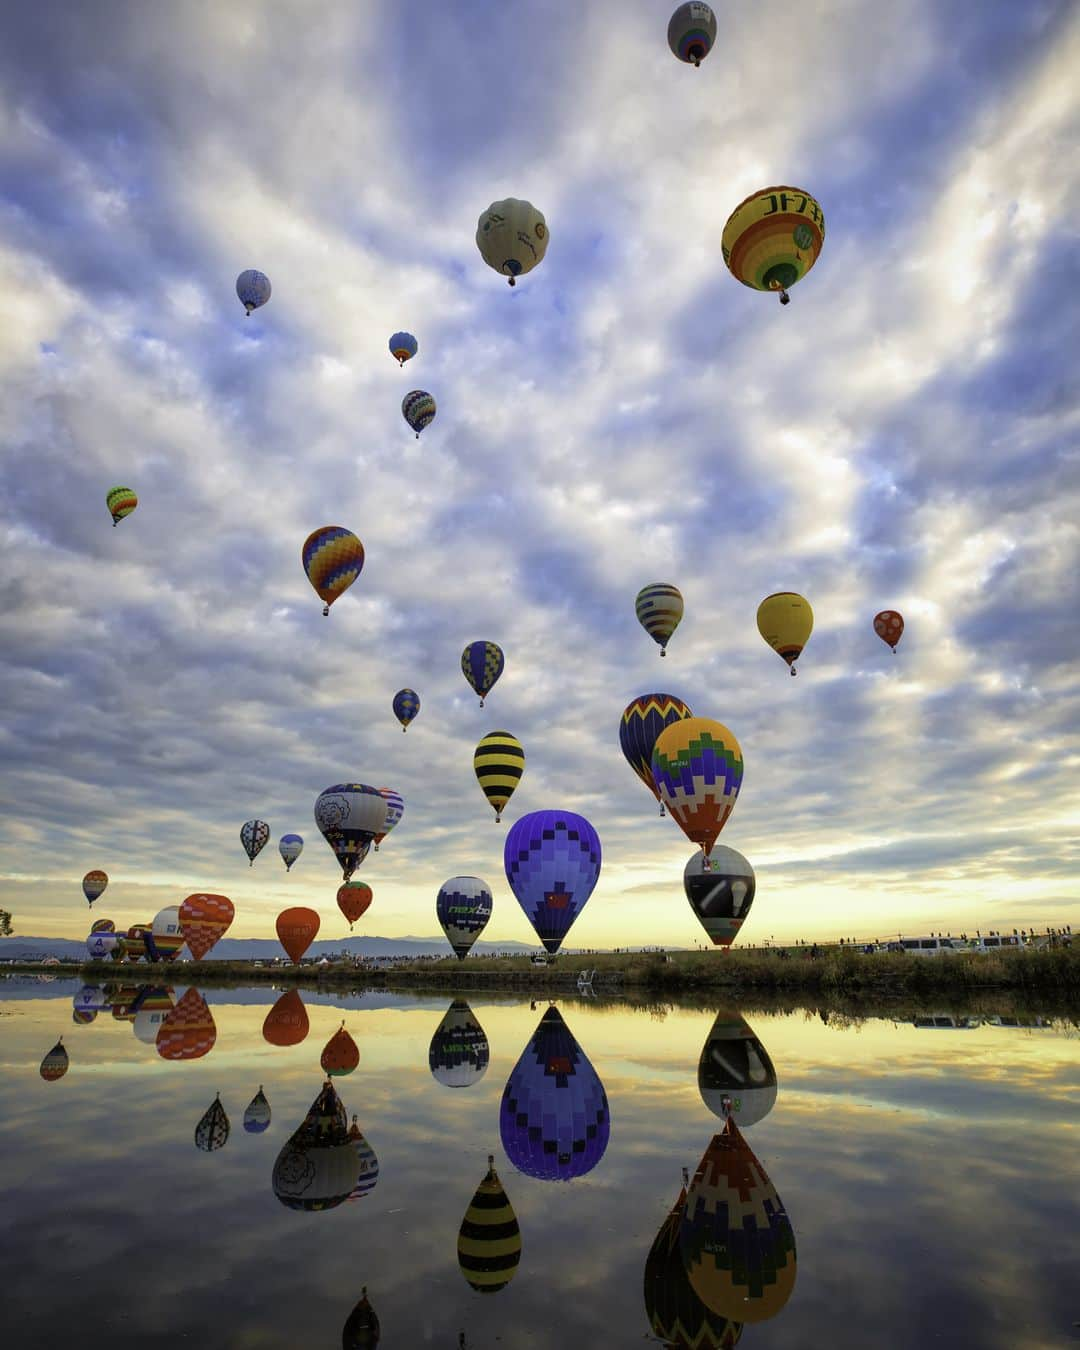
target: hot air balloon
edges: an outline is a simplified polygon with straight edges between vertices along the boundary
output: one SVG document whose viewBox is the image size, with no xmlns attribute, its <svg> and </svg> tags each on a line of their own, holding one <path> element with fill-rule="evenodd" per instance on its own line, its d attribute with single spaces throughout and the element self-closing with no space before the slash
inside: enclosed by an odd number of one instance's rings
<svg viewBox="0 0 1080 1350">
<path fill-rule="evenodd" d="M 692 710 L 680 699 L 667 693 L 653 693 L 637 697 L 624 709 L 619 730 L 620 743 L 624 756 L 634 771 L 659 803 L 660 796 L 652 777 L 652 754 L 658 735 L 671 723 L 692 717 Z M 660 815 L 665 814 L 662 801 Z"/>
<path fill-rule="evenodd" d="M 653 754 L 653 776 L 661 799 L 691 842 L 700 844 L 707 858 L 735 803 L 742 783 L 744 767 L 741 749 L 733 733 L 718 722 L 698 716 L 672 723 L 658 736 Z"/>
<path fill-rule="evenodd" d="M 894 610 L 884 610 L 875 615 L 873 622 L 874 631 L 891 649 L 895 655 L 897 644 L 902 636 L 904 629 L 904 620 L 900 613 Z"/>
<path fill-rule="evenodd" d="M 375 850 L 379 851 L 379 845 L 402 818 L 404 811 L 404 801 L 400 793 L 391 788 L 381 787 L 376 790 L 385 800 L 387 804 L 386 818 L 382 830 L 375 835 L 374 842 Z"/>
<path fill-rule="evenodd" d="M 238 276 L 236 284 L 236 292 L 245 309 L 246 316 L 250 316 L 252 311 L 268 302 L 271 295 L 271 283 L 266 275 L 256 269 L 247 269 Z"/>
<path fill-rule="evenodd" d="M 429 1049 L 429 1066 L 434 1079 L 444 1086 L 452 1088 L 468 1087 L 479 1081 L 486 1071 L 489 1061 L 489 1047 L 486 1035 L 466 1000 L 455 999 L 448 1008 L 434 1034 Z"/>
<path fill-rule="evenodd" d="M 813 628 L 813 613 L 809 602 L 798 593 L 780 592 L 769 596 L 759 604 L 757 615 L 757 626 L 762 637 L 791 666 L 791 676 L 796 675 L 794 663 L 801 654 Z"/>
<path fill-rule="evenodd" d="M 309 1030 L 309 1018 L 301 997 L 296 988 L 285 992 L 277 1000 L 264 1020 L 262 1034 L 267 1043 L 280 1048 L 289 1047 L 299 1044 L 307 1037 Z"/>
<path fill-rule="evenodd" d="M 62 1043 L 62 1036 L 43 1058 L 39 1067 L 40 1077 L 47 1082 L 57 1081 L 65 1075 L 69 1067 L 69 1059 L 68 1054 Z"/>
<path fill-rule="evenodd" d="M 486 735 L 479 742 L 474 753 L 474 771 L 484 793 L 495 812 L 496 823 L 501 822 L 501 813 L 517 786 L 523 774 L 525 763 L 525 753 L 519 741 L 509 731 L 497 730 Z"/>
<path fill-rule="evenodd" d="M 131 514 L 136 508 L 138 504 L 138 497 L 130 488 L 119 486 L 109 489 L 106 498 L 106 504 L 112 518 L 113 528 L 117 526 L 120 520 Z"/>
<path fill-rule="evenodd" d="M 168 906 L 159 911 L 152 922 L 147 942 L 147 953 L 150 960 L 167 962 L 175 959 L 185 941 L 180 923 L 179 906 Z"/>
<path fill-rule="evenodd" d="M 361 783 L 345 783 L 326 788 L 316 800 L 314 811 L 316 824 L 343 867 L 343 881 L 349 881 L 355 869 L 364 859 L 375 837 L 384 831 L 389 805 L 378 790 Z"/>
<path fill-rule="evenodd" d="M 328 1080 L 309 1109 L 304 1121 L 285 1144 L 275 1161 L 272 1180 L 274 1193 L 284 1206 L 294 1210 L 321 1211 L 336 1207 L 347 1199 L 356 1182 L 358 1171 L 357 1155 L 349 1138 L 345 1109 L 332 1084 Z"/>
<path fill-rule="evenodd" d="M 164 1019 L 157 1033 L 156 1046 L 159 1057 L 171 1061 L 184 1061 L 202 1057 L 209 1053 L 216 1041 L 216 1025 L 210 1010 L 199 991 L 192 987 L 187 990 Z"/>
<path fill-rule="evenodd" d="M 137 986 L 125 985 L 114 988 L 111 997 L 111 1014 L 114 1019 L 120 1021 L 134 1021 L 137 1014 L 135 1007 L 139 998 L 146 986 L 142 985 Z"/>
<path fill-rule="evenodd" d="M 99 1009 L 82 1009 L 75 1007 L 72 1011 L 72 1020 L 75 1025 L 86 1025 L 92 1023 L 97 1017 Z"/>
<path fill-rule="evenodd" d="M 378 1160 L 374 1150 L 359 1128 L 357 1117 L 354 1113 L 348 1135 L 356 1155 L 359 1168 L 357 1182 L 347 1198 L 351 1201 L 357 1201 L 373 1190 L 378 1181 L 379 1171 Z"/>
<path fill-rule="evenodd" d="M 492 912 L 493 900 L 490 888 L 479 878 L 472 876 L 455 876 L 444 882 L 437 895 L 436 904 L 437 917 L 456 955 L 463 961 L 473 944 L 486 925 Z"/>
<path fill-rule="evenodd" d="M 146 955 L 146 941 L 150 931 L 150 925 L 142 924 L 131 925 L 120 941 L 123 959 L 127 961 L 137 961 Z"/>
<path fill-rule="evenodd" d="M 175 1006 L 172 988 L 158 986 L 154 987 L 146 986 L 141 991 L 133 1006 L 135 1013 L 132 1029 L 136 1038 L 145 1044 L 156 1046 L 158 1034 Z"/>
<path fill-rule="evenodd" d="M 461 661 L 462 670 L 468 683 L 480 697 L 480 707 L 484 707 L 484 699 L 499 678 L 504 668 L 504 653 L 496 643 L 481 640 L 470 643 L 463 651 Z"/>
<path fill-rule="evenodd" d="M 363 544 L 353 532 L 339 525 L 327 525 L 314 530 L 306 539 L 302 549 L 302 562 L 310 584 L 324 602 L 323 615 L 327 616 L 334 601 L 355 582 L 364 565 L 365 555 Z"/>
<path fill-rule="evenodd" d="M 458 1262 L 463 1275 L 471 1287 L 481 1293 L 491 1293 L 505 1288 L 512 1278 L 520 1262 L 522 1245 L 517 1218 L 494 1167 L 494 1158 L 489 1154 L 487 1172 L 475 1193 L 463 1219 L 458 1238 Z"/>
<path fill-rule="evenodd" d="M 511 827 L 504 844 L 504 869 L 511 888 L 547 951 L 555 955 L 595 887 L 601 868 L 601 845 L 596 831 L 585 818 L 569 811 L 535 811 L 521 818 Z"/>
<path fill-rule="evenodd" d="M 803 189 L 778 185 L 755 192 L 736 207 L 725 224 L 721 241 L 723 258 L 733 276 L 747 286 L 756 290 L 778 292 L 781 304 L 789 304 L 788 290 L 811 269 L 819 256 L 825 236 L 825 221 L 819 204 Z"/>
<path fill-rule="evenodd" d="M 392 334 L 389 340 L 389 348 L 393 356 L 399 361 L 399 365 L 403 367 L 406 362 L 418 353 L 418 344 L 416 338 L 410 333 L 402 331 Z"/>
<path fill-rule="evenodd" d="M 644 1296 L 647 1315 L 654 1334 L 671 1350 L 730 1350 L 739 1342 L 742 1329 L 740 1324 L 714 1314 L 702 1303 L 690 1284 L 679 1247 L 679 1233 L 686 1202 L 689 1179 L 684 1168 L 683 1186 L 675 1203 L 660 1229 L 647 1257 L 644 1274 Z"/>
<path fill-rule="evenodd" d="M 235 908 L 227 896 L 217 894 L 197 893 L 188 896 L 179 907 L 179 916 L 181 931 L 193 959 L 197 961 L 203 960 L 219 939 L 228 929 L 235 915 Z"/>
<path fill-rule="evenodd" d="M 394 714 L 402 725 L 403 733 L 407 731 L 407 727 L 420 711 L 420 698 L 413 689 L 403 688 L 395 694 L 392 705 Z"/>
<path fill-rule="evenodd" d="M 636 614 L 640 624 L 661 648 L 660 655 L 666 656 L 666 646 L 683 616 L 684 608 L 682 595 L 678 588 L 669 583 L 652 583 L 642 588 L 636 598 Z"/>
<path fill-rule="evenodd" d="M 691 1286 L 710 1311 L 747 1324 L 774 1317 L 787 1302 L 795 1284 L 796 1256 L 792 1226 L 776 1189 L 730 1117 L 721 1132 L 714 1136 L 695 1173 L 680 1226 L 680 1248 Z"/>
<path fill-rule="evenodd" d="M 196 1126 L 194 1137 L 195 1146 L 202 1151 L 210 1152 L 217 1151 L 226 1144 L 230 1131 L 230 1123 L 218 1094 Z"/>
<path fill-rule="evenodd" d="M 246 821 L 241 830 L 241 839 L 243 847 L 249 859 L 249 866 L 253 866 L 254 859 L 269 840 L 270 830 L 267 823 L 257 819 Z"/>
<path fill-rule="evenodd" d="M 418 440 L 422 431 L 434 420 L 437 410 L 435 398 L 428 392 L 421 390 L 411 390 L 402 400 L 402 414 L 407 423 L 414 431 Z"/>
<path fill-rule="evenodd" d="M 120 938 L 113 932 L 102 931 L 91 934 L 88 938 L 86 944 L 88 954 L 91 960 L 98 961 L 104 960 L 108 957 L 119 947 Z"/>
<path fill-rule="evenodd" d="M 108 883 L 108 875 L 102 870 L 91 870 L 83 878 L 82 885 L 85 897 L 91 906 L 100 896 L 106 888 Z"/>
<path fill-rule="evenodd" d="M 276 919 L 276 929 L 277 935 L 291 962 L 297 965 L 319 931 L 320 918 L 317 912 L 305 907 L 292 907 L 281 912 Z"/>
<path fill-rule="evenodd" d="M 115 922 L 107 918 L 100 918 L 92 922 L 91 934 L 103 932 L 115 932 Z"/>
<path fill-rule="evenodd" d="M 698 1067 L 698 1086 L 703 1102 L 710 1111 L 723 1121 L 732 1120 L 741 1128 L 756 1124 L 771 1111 L 777 1096 L 777 1075 L 769 1055 L 744 1018 L 736 1010 L 720 1010 L 715 1019 L 702 1050 Z"/>
<path fill-rule="evenodd" d="M 516 285 L 516 278 L 529 272 L 543 260 L 548 244 L 549 233 L 543 214 L 528 201 L 511 198 L 492 203 L 480 216 L 476 234 L 476 243 L 485 262 L 496 271 L 508 277 L 510 286 Z"/>
<path fill-rule="evenodd" d="M 688 3 L 681 4 L 671 17 L 668 28 L 668 43 L 673 54 L 681 61 L 700 67 L 701 61 L 707 56 L 715 41 L 717 32 L 716 18 L 709 5 L 698 0 L 689 0 Z"/>
<path fill-rule="evenodd" d="M 271 1122 L 271 1110 L 270 1105 L 264 1093 L 263 1087 L 260 1083 L 258 1091 L 245 1110 L 243 1120 L 243 1128 L 247 1133 L 261 1134 L 268 1128 Z"/>
<path fill-rule="evenodd" d="M 345 918 L 349 921 L 350 927 L 364 914 L 372 902 L 373 894 L 371 887 L 363 882 L 351 881 L 340 886 L 337 893 L 337 903 Z"/>
<path fill-rule="evenodd" d="M 610 1115 L 605 1091 L 598 1075 L 569 1030 L 556 1007 L 548 1007 L 509 1078 L 500 1104 L 500 1136 L 509 1161 L 521 1171 L 540 1180 L 570 1180 L 592 1171 L 605 1152 L 610 1134 Z"/>
<path fill-rule="evenodd" d="M 684 890 L 690 905 L 709 938 L 716 945 L 726 949 L 734 940 L 747 917 L 754 899 L 756 882 L 754 871 L 748 861 L 737 850 L 715 844 L 710 851 L 707 870 L 704 855 L 700 850 L 691 856 L 684 870 Z"/>
<path fill-rule="evenodd" d="M 279 842 L 279 852 L 286 866 L 287 871 L 291 870 L 292 865 L 302 852 L 304 840 L 297 834 L 291 833 L 282 836 Z"/>
<path fill-rule="evenodd" d="M 108 1000 L 105 992 L 99 985 L 83 985 L 73 997 L 73 1009 L 87 1011 L 98 1011 L 107 1006 Z"/>
<path fill-rule="evenodd" d="M 345 1028 L 343 1021 L 341 1027 L 329 1040 L 323 1050 L 320 1061 L 323 1072 L 330 1076 L 346 1076 L 354 1071 L 359 1063 L 359 1050 L 354 1040 Z"/>
<path fill-rule="evenodd" d="M 380 1326 L 378 1318 L 368 1299 L 366 1285 L 362 1290 L 362 1297 L 350 1313 L 343 1328 L 342 1335 L 343 1350 L 373 1350 L 378 1345 L 380 1337 Z"/>
</svg>

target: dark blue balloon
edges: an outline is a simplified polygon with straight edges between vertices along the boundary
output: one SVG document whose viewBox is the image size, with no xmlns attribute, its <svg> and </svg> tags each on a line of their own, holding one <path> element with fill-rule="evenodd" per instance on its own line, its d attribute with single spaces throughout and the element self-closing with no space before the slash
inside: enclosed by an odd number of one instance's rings
<svg viewBox="0 0 1080 1350">
<path fill-rule="evenodd" d="M 584 817 L 568 811 L 540 811 L 531 813 L 517 821 L 508 833 L 504 847 L 504 867 L 509 884 L 543 944 L 550 953 L 555 954 L 594 889 L 601 869 L 601 845 L 596 831 Z"/>
<path fill-rule="evenodd" d="M 507 1157 L 518 1170 L 542 1180 L 570 1180 L 590 1172 L 604 1155 L 610 1135 L 610 1117 L 606 1094 L 599 1077 L 555 1007 L 548 1008 L 507 1082 L 500 1108 L 500 1135 Z"/>
</svg>

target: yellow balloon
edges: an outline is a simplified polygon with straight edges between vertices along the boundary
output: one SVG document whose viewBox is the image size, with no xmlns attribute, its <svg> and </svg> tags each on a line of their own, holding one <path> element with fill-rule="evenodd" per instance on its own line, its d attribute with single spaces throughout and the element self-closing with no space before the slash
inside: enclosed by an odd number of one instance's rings
<svg viewBox="0 0 1080 1350">
<path fill-rule="evenodd" d="M 783 305 L 789 302 L 788 290 L 812 268 L 822 250 L 825 234 L 825 221 L 820 205 L 805 190 L 788 186 L 765 187 L 737 205 L 725 224 L 721 244 L 724 261 L 736 279 L 752 289 L 777 292 Z"/>
<path fill-rule="evenodd" d="M 791 667 L 792 677 L 797 673 L 793 663 L 800 656 L 813 628 L 813 613 L 809 602 L 801 595 L 789 591 L 771 594 L 759 605 L 757 613 L 757 625 L 760 633 L 766 642 L 775 649 Z"/>
</svg>

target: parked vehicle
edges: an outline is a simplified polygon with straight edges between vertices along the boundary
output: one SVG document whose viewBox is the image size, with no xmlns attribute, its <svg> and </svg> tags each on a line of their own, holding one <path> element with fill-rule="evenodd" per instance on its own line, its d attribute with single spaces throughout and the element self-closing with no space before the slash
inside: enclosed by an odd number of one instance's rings
<svg viewBox="0 0 1080 1350">
<path fill-rule="evenodd" d="M 960 938 L 938 937 L 918 937 L 920 938 L 901 939 L 898 944 L 890 944 L 890 948 L 896 948 L 909 954 L 924 956 L 934 956 L 966 950 L 966 945 Z"/>
<path fill-rule="evenodd" d="M 968 940 L 969 950 L 984 952 L 999 951 L 1003 949 L 1017 949 L 1022 948 L 1024 944 L 1019 936 L 1011 934 L 1007 935 L 994 935 L 982 936 Z"/>
</svg>

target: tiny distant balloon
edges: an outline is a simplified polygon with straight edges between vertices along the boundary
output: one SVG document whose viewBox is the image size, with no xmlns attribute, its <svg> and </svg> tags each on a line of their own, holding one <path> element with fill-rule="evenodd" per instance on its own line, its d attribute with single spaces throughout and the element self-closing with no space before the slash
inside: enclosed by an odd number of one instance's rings
<svg viewBox="0 0 1080 1350">
<path fill-rule="evenodd" d="M 216 1025 L 210 1010 L 199 991 L 192 987 L 187 990 L 161 1023 L 156 1040 L 157 1053 L 161 1058 L 171 1061 L 187 1061 L 203 1057 L 209 1053 L 216 1041 Z"/>
<path fill-rule="evenodd" d="M 777 1074 L 768 1053 L 745 1019 L 736 1010 L 721 1010 L 717 1015 L 702 1050 L 698 1067 L 699 1092 L 706 1107 L 721 1120 L 732 1119 L 741 1128 L 756 1124 L 771 1111 L 777 1096 Z"/>
<path fill-rule="evenodd" d="M 709 867 L 705 869 L 705 855 L 700 849 L 691 856 L 684 870 L 684 889 L 688 902 L 711 941 L 725 950 L 731 945 L 748 915 L 755 896 L 756 878 L 750 863 L 737 850 L 714 844 L 709 854 Z"/>
<path fill-rule="evenodd" d="M 261 1083 L 257 1092 L 245 1110 L 243 1120 L 243 1127 L 245 1132 L 257 1134 L 262 1133 L 268 1128 L 271 1122 L 271 1108 Z"/>
<path fill-rule="evenodd" d="M 904 632 L 904 620 L 899 612 L 892 610 L 883 610 L 874 617 L 873 626 L 876 633 L 891 649 L 895 655 L 897 645 Z"/>
<path fill-rule="evenodd" d="M 356 1154 L 358 1165 L 358 1179 L 348 1197 L 349 1201 L 357 1201 L 374 1189 L 378 1181 L 379 1171 L 378 1159 L 372 1146 L 366 1139 L 358 1125 L 358 1117 L 354 1113 L 348 1133 L 348 1138 Z"/>
<path fill-rule="evenodd" d="M 687 719 L 693 715 L 688 705 L 673 695 L 664 693 L 651 693 L 636 698 L 624 709 L 619 728 L 620 746 L 628 763 L 656 800 L 661 800 L 652 775 L 652 755 L 657 737 L 672 722 Z M 661 815 L 665 811 L 661 803 Z"/>
<path fill-rule="evenodd" d="M 399 361 L 399 365 L 403 366 L 407 361 L 417 354 L 418 348 L 417 340 L 412 334 L 403 331 L 392 334 L 389 340 L 389 348 L 393 356 Z"/>
<path fill-rule="evenodd" d="M 179 906 L 168 906 L 159 911 L 152 922 L 147 940 L 147 954 L 151 961 L 174 961 L 185 942 L 181 926 Z"/>
<path fill-rule="evenodd" d="M 484 707 L 484 698 L 499 678 L 504 668 L 504 653 L 498 645 L 492 642 L 480 640 L 470 643 L 463 651 L 461 661 L 462 671 L 469 684 L 480 697 L 480 707 Z"/>
<path fill-rule="evenodd" d="M 666 647 L 683 616 L 684 610 L 683 598 L 678 588 L 669 583 L 651 583 L 640 590 L 636 598 L 635 607 L 639 623 L 661 648 L 660 655 L 666 656 Z"/>
<path fill-rule="evenodd" d="M 375 1350 L 379 1342 L 381 1331 L 379 1320 L 368 1299 L 366 1285 L 362 1290 L 362 1297 L 349 1314 L 342 1330 L 342 1350 Z"/>
<path fill-rule="evenodd" d="M 303 849 L 304 842 L 302 837 L 295 833 L 291 833 L 282 836 L 279 842 L 279 852 L 286 866 L 287 871 L 291 870 L 292 864 L 296 861 Z"/>
<path fill-rule="evenodd" d="M 381 787 L 376 790 L 385 800 L 387 804 L 386 818 L 382 830 L 377 833 L 374 838 L 375 851 L 379 851 L 379 846 L 385 838 L 400 821 L 404 812 L 404 800 L 400 793 L 394 789 L 386 787 Z"/>
<path fill-rule="evenodd" d="M 323 615 L 328 617 L 330 605 L 356 581 L 364 566 L 365 554 L 363 544 L 353 532 L 339 525 L 327 525 L 314 530 L 307 538 L 302 548 L 302 562 L 311 586 L 324 602 Z"/>
<path fill-rule="evenodd" d="M 418 713 L 420 709 L 420 698 L 413 689 L 403 688 L 395 694 L 392 705 L 394 714 L 401 724 L 403 733 L 407 731 L 408 726 Z"/>
<path fill-rule="evenodd" d="M 595 829 L 585 818 L 572 812 L 548 810 L 530 813 L 517 821 L 508 832 L 504 845 L 504 869 L 511 888 L 547 951 L 555 955 L 595 887 L 601 868 L 601 844 Z"/>
<path fill-rule="evenodd" d="M 199 961 L 203 959 L 228 929 L 235 915 L 235 908 L 227 896 L 215 894 L 197 893 L 187 897 L 179 907 L 179 917 L 182 934 L 193 959 Z"/>
<path fill-rule="evenodd" d="M 464 960 L 475 941 L 486 926 L 493 909 L 492 892 L 486 883 L 476 876 L 454 876 L 441 885 L 436 900 L 436 914 L 439 922 L 458 959 Z"/>
<path fill-rule="evenodd" d="M 543 260 L 550 239 L 544 215 L 527 200 L 510 198 L 492 203 L 480 216 L 476 233 L 476 244 L 487 266 L 508 277 L 509 285 L 515 286 L 517 277 L 527 274 Z"/>
<path fill-rule="evenodd" d="M 236 284 L 236 291 L 248 317 L 256 309 L 267 303 L 271 295 L 271 283 L 266 275 L 256 269 L 247 269 L 238 276 Z"/>
<path fill-rule="evenodd" d="M 91 906 L 105 890 L 108 884 L 108 875 L 102 870 L 92 870 L 83 877 L 82 885 L 85 897 Z"/>
<path fill-rule="evenodd" d="M 459 1266 L 470 1287 L 482 1293 L 493 1293 L 505 1288 L 513 1277 L 521 1258 L 522 1243 L 517 1218 L 495 1169 L 493 1156 L 489 1155 L 487 1172 L 474 1195 L 461 1224 L 457 1245 Z"/>
<path fill-rule="evenodd" d="M 446 1087 L 459 1088 L 471 1086 L 483 1077 L 489 1062 L 489 1046 L 486 1034 L 466 1000 L 456 999 L 450 1005 L 436 1029 L 429 1047 L 429 1067 L 435 1080 Z"/>
<path fill-rule="evenodd" d="M 389 807 L 387 800 L 377 789 L 361 783 L 343 783 L 326 788 L 317 798 L 314 809 L 315 822 L 343 868 L 343 881 L 349 881 L 354 871 L 363 861 L 376 837 L 385 831 Z"/>
<path fill-rule="evenodd" d="M 783 592 L 772 594 L 762 601 L 757 612 L 757 626 L 762 637 L 790 665 L 792 677 L 797 673 L 794 666 L 811 634 L 813 626 L 813 612 L 808 601 L 798 593 Z"/>
<path fill-rule="evenodd" d="M 501 815 L 522 777 L 525 765 L 525 753 L 519 741 L 510 733 L 504 730 L 496 730 L 483 737 L 476 747 L 473 763 L 476 776 L 485 795 L 495 811 L 497 823 L 501 821 Z"/>
<path fill-rule="evenodd" d="M 737 739 L 726 726 L 710 719 L 695 717 L 671 723 L 658 737 L 653 752 L 653 777 L 661 799 L 676 822 L 691 841 L 700 845 L 707 858 L 737 799 L 744 775 L 743 756 Z"/>
<path fill-rule="evenodd" d="M 262 1034 L 267 1043 L 280 1048 L 289 1047 L 299 1044 L 307 1037 L 310 1027 L 309 1018 L 301 997 L 297 989 L 291 989 L 280 996 L 264 1019 Z"/>
<path fill-rule="evenodd" d="M 355 922 L 366 912 L 373 900 L 373 890 L 367 883 L 351 881 L 340 885 L 337 894 L 337 903 L 343 915 L 349 922 L 350 930 Z"/>
<path fill-rule="evenodd" d="M 61 1037 L 43 1058 L 39 1067 L 40 1077 L 47 1082 L 57 1081 L 65 1075 L 69 1067 L 69 1058 Z"/>
<path fill-rule="evenodd" d="M 269 840 L 270 830 L 267 822 L 256 819 L 245 822 L 241 829 L 241 841 L 249 860 L 249 866 L 253 866 L 254 859 Z"/>
<path fill-rule="evenodd" d="M 136 509 L 138 502 L 137 496 L 130 488 L 119 486 L 109 489 L 106 498 L 106 504 L 112 518 L 112 522 L 115 529 L 120 520 L 128 516 Z"/>
<path fill-rule="evenodd" d="M 671 17 L 668 28 L 668 41 L 671 51 L 679 60 L 699 66 L 712 48 L 717 34 L 717 23 L 715 15 L 709 5 L 698 0 L 689 0 L 689 3 L 681 4 Z"/>
<path fill-rule="evenodd" d="M 318 933 L 321 919 L 316 911 L 299 906 L 289 908 L 281 912 L 276 919 L 276 930 L 278 938 L 292 963 L 298 963 Z"/>
<path fill-rule="evenodd" d="M 323 1071 L 330 1076 L 345 1076 L 353 1072 L 359 1065 L 359 1050 L 354 1040 L 345 1028 L 344 1021 L 340 1028 L 329 1040 L 323 1050 L 320 1061 Z"/>
<path fill-rule="evenodd" d="M 194 1138 L 195 1146 L 202 1151 L 211 1152 L 216 1151 L 223 1147 L 228 1139 L 230 1131 L 230 1122 L 218 1094 L 196 1126 Z"/>
<path fill-rule="evenodd" d="M 291 1209 L 310 1211 L 326 1211 L 345 1202 L 356 1183 L 358 1172 L 357 1155 L 349 1138 L 345 1109 L 333 1085 L 327 1081 L 310 1108 L 303 1122 L 282 1148 L 275 1162 L 272 1181 L 274 1193 L 282 1204 Z"/>
<path fill-rule="evenodd" d="M 721 244 L 724 261 L 735 278 L 752 289 L 777 292 L 782 305 L 788 305 L 790 298 L 788 290 L 813 267 L 822 249 L 825 235 L 825 223 L 820 205 L 804 190 L 788 186 L 775 186 L 755 192 L 736 207 L 724 225 Z"/>
</svg>

